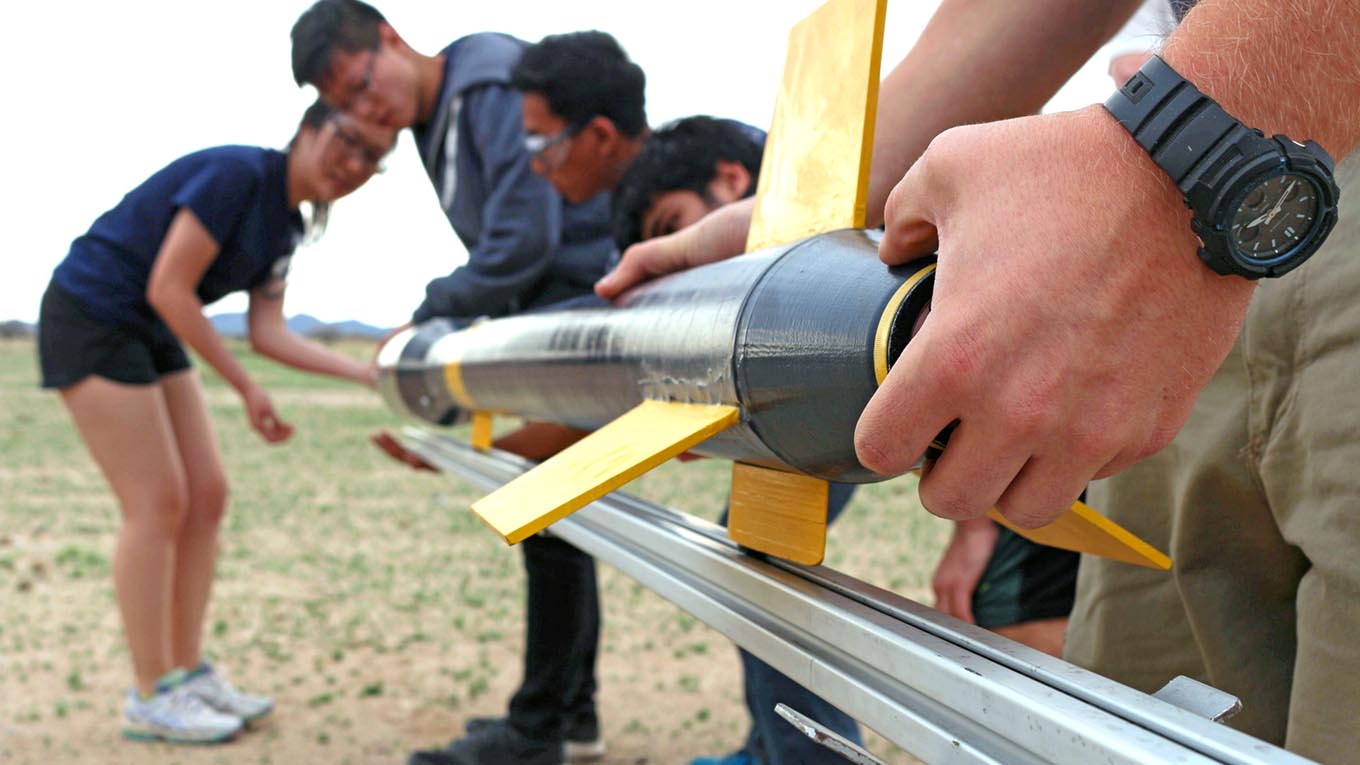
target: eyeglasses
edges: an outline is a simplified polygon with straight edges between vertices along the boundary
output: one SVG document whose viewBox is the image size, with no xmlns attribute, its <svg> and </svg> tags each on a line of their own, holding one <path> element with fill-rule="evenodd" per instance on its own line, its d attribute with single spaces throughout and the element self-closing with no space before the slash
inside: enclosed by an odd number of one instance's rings
<svg viewBox="0 0 1360 765">
<path fill-rule="evenodd" d="M 337 122 L 332 122 L 332 126 L 335 136 L 339 139 L 339 143 L 346 155 L 361 160 L 366 166 L 371 167 L 380 172 L 388 150 L 375 148 L 372 144 L 343 128 Z"/>
<path fill-rule="evenodd" d="M 373 77 L 379 50 L 375 47 L 369 51 L 369 57 L 362 77 L 346 94 L 345 105 L 338 107 L 343 111 L 347 111 L 355 107 L 355 102 L 373 90 Z"/>
<path fill-rule="evenodd" d="M 526 135 L 524 142 L 524 148 L 532 158 L 546 165 L 557 164 L 548 162 L 547 153 L 553 148 L 573 139 L 584 128 L 584 124 L 575 124 L 567 127 L 552 136 L 533 134 Z"/>
</svg>

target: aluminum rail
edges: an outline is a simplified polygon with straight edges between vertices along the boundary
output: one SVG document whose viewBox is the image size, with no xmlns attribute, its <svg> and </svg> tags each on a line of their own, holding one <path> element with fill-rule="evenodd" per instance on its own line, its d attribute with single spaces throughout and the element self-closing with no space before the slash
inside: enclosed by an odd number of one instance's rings
<svg viewBox="0 0 1360 765">
<path fill-rule="evenodd" d="M 1147 695 L 824 567 L 806 567 L 747 554 L 727 539 L 721 527 L 616 491 L 552 526 L 551 532 L 617 568 L 926 762 L 1020 765 L 1026 763 L 1232 763 L 1236 765 L 1295 764 L 1310 761 Z M 402 434 L 406 446 L 443 472 L 458 475 L 487 490 L 501 486 L 533 465 L 503 452 L 480 452 L 440 434 L 409 427 Z"/>
</svg>

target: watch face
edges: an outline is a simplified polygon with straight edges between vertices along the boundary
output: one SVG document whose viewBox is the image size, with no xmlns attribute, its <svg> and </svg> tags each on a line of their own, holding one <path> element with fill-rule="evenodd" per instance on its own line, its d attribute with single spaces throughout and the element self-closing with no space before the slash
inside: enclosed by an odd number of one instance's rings
<svg viewBox="0 0 1360 765">
<path fill-rule="evenodd" d="M 1247 192 L 1234 215 L 1230 231 L 1232 243 L 1241 255 L 1249 259 L 1267 261 L 1284 256 L 1306 240 L 1319 216 L 1320 202 L 1314 185 L 1308 178 L 1294 173 L 1282 173 L 1266 179 Z"/>
</svg>

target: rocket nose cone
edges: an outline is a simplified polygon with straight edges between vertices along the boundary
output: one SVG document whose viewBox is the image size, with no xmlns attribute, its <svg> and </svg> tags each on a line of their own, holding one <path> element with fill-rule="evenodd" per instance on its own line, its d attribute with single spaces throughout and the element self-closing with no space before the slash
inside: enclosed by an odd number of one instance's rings
<svg viewBox="0 0 1360 765">
<path fill-rule="evenodd" d="M 444 365 L 429 355 L 434 343 L 457 329 L 453 324 L 444 320 L 435 320 L 397 332 L 385 341 L 378 351 L 376 362 L 378 369 L 378 389 L 388 408 L 415 419 L 438 424 L 451 424 L 456 421 L 461 411 L 455 406 L 444 385 Z"/>
</svg>

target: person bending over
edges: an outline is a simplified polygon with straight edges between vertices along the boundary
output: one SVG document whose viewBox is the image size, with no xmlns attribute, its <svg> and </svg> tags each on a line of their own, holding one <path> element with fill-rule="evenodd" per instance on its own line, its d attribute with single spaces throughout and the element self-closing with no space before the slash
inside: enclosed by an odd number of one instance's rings
<svg viewBox="0 0 1360 765">
<path fill-rule="evenodd" d="M 189 742 L 223 742 L 274 707 L 271 699 L 239 693 L 203 656 L 202 631 L 213 578 L 220 523 L 227 506 L 227 480 L 199 380 L 182 345 L 187 344 L 238 392 L 251 426 L 271 445 L 288 439 L 293 429 L 277 413 L 267 393 L 243 368 L 203 314 L 203 306 L 237 290 L 249 292 L 248 326 L 254 351 L 291 367 L 372 386 L 376 369 L 300 337 L 287 328 L 283 310 L 285 278 L 295 246 L 309 233 L 299 209 L 310 202 L 312 237 L 320 235 L 331 202 L 355 190 L 373 174 L 392 143 L 390 134 L 374 134 L 319 101 L 307 110 L 287 150 L 221 145 L 178 158 L 136 187 L 73 242 L 42 297 L 38 330 L 38 350 L 43 387 L 57 390 L 85 444 L 117 498 L 122 518 L 114 560 L 114 586 L 135 677 L 124 707 L 123 734 L 129 738 Z"/>
</svg>

